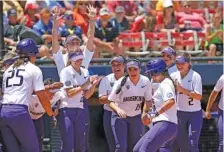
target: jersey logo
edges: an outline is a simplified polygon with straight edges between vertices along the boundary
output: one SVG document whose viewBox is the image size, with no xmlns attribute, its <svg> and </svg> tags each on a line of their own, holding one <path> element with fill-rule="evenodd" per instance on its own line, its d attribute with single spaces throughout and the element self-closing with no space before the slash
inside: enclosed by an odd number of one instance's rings
<svg viewBox="0 0 224 152">
<path fill-rule="evenodd" d="M 167 98 L 169 98 L 173 96 L 174 95 L 170 92 L 166 94 Z"/>
<path fill-rule="evenodd" d="M 145 86 L 141 86 L 141 88 L 144 88 L 148 85 L 143 85 Z"/>
<path fill-rule="evenodd" d="M 112 82 L 111 81 L 110 86 L 113 87 L 114 83 Z"/>
<path fill-rule="evenodd" d="M 65 84 L 65 86 L 70 86 L 71 85 L 71 81 L 66 81 Z"/>
<path fill-rule="evenodd" d="M 191 82 L 193 80 L 188 80 L 188 82 Z"/>
<path fill-rule="evenodd" d="M 125 86 L 127 87 L 125 88 L 130 89 L 130 86 L 128 85 Z"/>
<path fill-rule="evenodd" d="M 84 80 L 85 79 L 89 76 L 84 76 Z"/>
</svg>

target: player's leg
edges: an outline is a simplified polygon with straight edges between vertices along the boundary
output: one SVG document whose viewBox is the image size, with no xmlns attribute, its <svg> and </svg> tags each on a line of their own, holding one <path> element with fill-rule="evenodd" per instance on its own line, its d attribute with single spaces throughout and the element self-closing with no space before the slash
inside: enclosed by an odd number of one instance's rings
<svg viewBox="0 0 224 152">
<path fill-rule="evenodd" d="M 43 119 L 41 116 L 41 118 L 34 120 L 33 121 L 35 128 L 38 140 L 39 148 L 40 152 L 42 152 L 42 147 L 44 135 L 44 130 Z"/>
<path fill-rule="evenodd" d="M 175 138 L 172 148 L 173 146 L 174 151 L 178 151 L 180 148 L 182 152 L 187 152 L 191 151 L 189 149 L 190 144 L 189 146 L 189 127 L 188 122 L 189 116 L 190 116 L 188 112 L 177 111 L 179 112 L 177 112 L 178 122 L 178 129 L 176 139 Z"/>
<path fill-rule="evenodd" d="M 160 122 L 155 123 L 155 125 L 143 136 L 144 140 L 143 142 L 141 138 L 140 141 L 142 143 L 139 149 L 138 150 L 135 146 L 134 151 L 134 152 L 147 152 L 145 151 L 155 152 L 165 143 L 174 137 L 177 131 L 177 124 L 171 123 L 173 122 L 162 121 Z M 136 151 L 135 150 L 136 148 Z"/>
<path fill-rule="evenodd" d="M 115 140 L 114 138 L 112 129 L 111 124 L 111 118 L 112 112 L 105 110 L 104 109 L 103 121 L 104 129 L 107 140 L 109 146 L 110 152 L 114 152 L 115 150 L 115 146 L 116 148 L 115 144 Z"/>
<path fill-rule="evenodd" d="M 88 102 L 84 97 L 83 103 L 84 101 L 84 105 L 85 117 L 85 137 L 86 135 L 85 140 L 85 150 L 86 148 L 85 152 L 89 152 L 89 132 L 90 124 L 90 120 L 89 109 Z"/>
<path fill-rule="evenodd" d="M 129 117 L 127 118 L 128 126 L 128 147 L 127 151 L 130 152 L 128 151 L 133 151 L 133 149 L 134 147 L 142 136 L 144 132 L 144 127 L 141 120 L 141 115 L 138 115 L 133 117 Z"/>
<path fill-rule="evenodd" d="M 74 143 L 75 146 L 74 151 L 77 152 L 85 152 L 85 130 L 86 132 L 85 125 L 85 114 L 84 109 L 77 108 L 76 110 L 75 108 L 76 112 L 76 116 L 74 124 L 74 134 L 75 138 Z"/>
<path fill-rule="evenodd" d="M 223 121 L 223 110 L 219 109 L 218 116 L 218 127 L 219 139 L 219 143 L 218 152 L 223 152 L 223 126 L 224 128 Z"/>
<path fill-rule="evenodd" d="M 116 152 L 126 152 L 127 150 L 127 124 L 126 119 L 123 119 L 118 116 L 119 115 L 112 114 L 111 120 L 111 124 L 114 137 L 116 146 L 115 151 Z"/>
<path fill-rule="evenodd" d="M 0 131 L 0 152 L 2 152 L 6 151 L 5 149 L 6 147 L 5 148 L 5 143 L 3 139 L 3 137 Z M 0 123 L 1 123 L 1 122 L 0 121 Z"/>
<path fill-rule="evenodd" d="M 62 144 L 62 151 L 60 152 L 72 152 L 74 147 L 74 136 L 73 123 L 71 118 L 75 117 L 75 113 L 73 113 L 70 109 L 66 108 L 64 108 L 59 110 L 58 121 L 60 133 Z"/>
<path fill-rule="evenodd" d="M 199 148 L 198 146 L 201 130 L 203 122 L 202 110 L 196 112 L 192 112 L 191 119 L 190 117 L 189 124 L 189 133 L 190 147 L 190 151 L 197 152 L 199 152 Z"/>
<path fill-rule="evenodd" d="M 24 105 L 5 105 L 5 109 L 3 104 L 2 112 L 3 110 L 5 114 L 6 119 L 7 117 L 9 127 L 13 130 L 12 131 L 18 140 L 22 147 L 24 152 L 39 152 L 39 148 L 38 143 L 37 136 L 36 134 L 34 125 L 31 119 L 28 111 L 28 107 Z"/>
<path fill-rule="evenodd" d="M 4 151 L 11 152 L 20 152 L 21 150 L 20 144 L 19 143 L 11 129 L 12 128 L 10 128 L 6 126 L 2 128 L 1 127 L 1 131 L 4 143 L 6 143 L 8 144 L 5 144 L 5 148 L 6 150 Z"/>
</svg>

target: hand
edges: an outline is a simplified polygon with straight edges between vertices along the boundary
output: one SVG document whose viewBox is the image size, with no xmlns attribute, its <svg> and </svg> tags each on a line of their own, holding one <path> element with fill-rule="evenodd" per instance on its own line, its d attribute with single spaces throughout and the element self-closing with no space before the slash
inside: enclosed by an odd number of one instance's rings
<svg viewBox="0 0 224 152">
<path fill-rule="evenodd" d="M 102 80 L 103 76 L 99 76 L 101 77 L 97 77 L 97 79 L 93 81 L 93 86 L 97 86 L 100 82 Z"/>
<path fill-rule="evenodd" d="M 176 88 L 178 92 L 182 92 L 182 93 L 186 90 L 178 83 L 176 86 Z"/>
<path fill-rule="evenodd" d="M 55 82 L 48 87 L 51 89 L 61 89 L 59 88 L 63 87 L 63 83 L 59 82 Z"/>
<path fill-rule="evenodd" d="M 65 15 L 61 15 L 60 17 L 60 8 L 59 7 L 55 7 L 52 12 L 53 19 L 54 23 L 58 23 L 58 21 Z"/>
<path fill-rule="evenodd" d="M 145 113 L 143 113 L 141 117 L 142 122 L 145 126 L 149 125 L 152 121 L 152 120 L 149 114 Z"/>
<path fill-rule="evenodd" d="M 90 76 L 89 81 L 90 79 L 91 84 L 92 83 L 97 79 L 98 75 L 94 75 Z"/>
<path fill-rule="evenodd" d="M 53 128 L 56 128 L 57 124 L 57 120 L 55 116 L 52 116 L 52 122 Z"/>
<path fill-rule="evenodd" d="M 205 115 L 207 119 L 211 119 L 211 112 L 210 111 L 206 111 Z"/>
<path fill-rule="evenodd" d="M 116 112 L 119 116 L 121 118 L 126 118 L 127 116 L 127 114 L 125 113 L 126 112 L 121 109 L 119 107 L 118 110 Z"/>
<path fill-rule="evenodd" d="M 87 8 L 89 13 L 87 14 L 90 19 L 91 20 L 95 20 L 95 17 L 97 12 L 96 8 L 95 8 L 91 5 L 90 4 Z"/>
<path fill-rule="evenodd" d="M 55 118 L 59 113 L 59 110 L 57 109 L 54 110 L 54 114 Z"/>
</svg>

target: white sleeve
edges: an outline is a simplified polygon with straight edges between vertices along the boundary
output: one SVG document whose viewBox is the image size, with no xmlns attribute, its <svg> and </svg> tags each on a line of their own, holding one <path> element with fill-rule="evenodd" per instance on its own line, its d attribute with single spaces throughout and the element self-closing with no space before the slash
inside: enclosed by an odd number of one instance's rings
<svg viewBox="0 0 224 152">
<path fill-rule="evenodd" d="M 171 87 L 170 84 L 166 83 L 165 82 L 161 88 L 162 96 L 162 98 L 164 102 L 171 99 L 175 99 L 175 92 L 174 87 Z"/>
<path fill-rule="evenodd" d="M 61 72 L 63 68 L 65 68 L 66 65 L 65 64 L 63 57 L 62 51 L 60 49 L 56 52 L 58 53 L 53 53 L 53 58 L 55 62 L 57 69 L 59 75 L 60 75 L 60 71 Z"/>
<path fill-rule="evenodd" d="M 98 91 L 98 96 L 101 97 L 105 95 L 109 95 L 107 93 L 107 84 L 106 86 L 107 82 L 106 84 L 107 77 L 105 77 L 101 80 Z"/>
<path fill-rule="evenodd" d="M 152 100 L 152 85 L 150 81 L 148 79 L 147 84 L 146 91 L 144 95 L 145 96 L 145 100 L 148 101 Z"/>
<path fill-rule="evenodd" d="M 202 83 L 201 76 L 199 74 L 195 75 L 195 76 L 192 81 L 194 82 L 192 82 L 193 84 L 193 91 L 197 93 L 198 94 L 202 95 Z"/>
<path fill-rule="evenodd" d="M 64 86 L 63 87 L 64 89 L 68 88 L 72 88 L 74 84 L 73 85 L 72 79 L 73 79 L 71 75 L 66 71 L 68 69 L 63 69 L 60 74 L 60 82 L 63 83 Z"/>
<path fill-rule="evenodd" d="M 119 81 L 115 82 L 115 83 L 113 87 L 112 91 L 109 96 L 108 99 L 110 101 L 116 102 L 117 101 L 121 101 L 121 97 L 120 99 L 121 95 L 120 95 L 122 91 L 120 93 L 116 94 L 116 91 L 119 86 L 120 88 L 120 82 L 122 81 Z"/>
<path fill-rule="evenodd" d="M 43 81 L 43 76 L 42 71 L 38 68 L 40 67 L 34 66 L 36 67 L 33 71 L 33 88 L 35 92 L 38 91 L 45 90 L 44 84 Z"/>
<path fill-rule="evenodd" d="M 224 75 L 222 75 L 217 82 L 214 88 L 214 91 L 219 92 L 223 89 L 223 87 Z"/>
<path fill-rule="evenodd" d="M 92 59 L 94 52 L 95 51 L 89 51 L 85 45 L 83 53 L 84 57 L 82 64 L 82 66 L 84 66 L 87 70 Z"/>
</svg>

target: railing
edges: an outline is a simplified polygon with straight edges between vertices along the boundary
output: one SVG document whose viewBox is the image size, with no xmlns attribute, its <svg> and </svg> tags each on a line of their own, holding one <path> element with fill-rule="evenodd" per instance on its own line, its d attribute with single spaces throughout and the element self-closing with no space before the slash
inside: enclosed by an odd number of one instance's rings
<svg viewBox="0 0 224 152">
<path fill-rule="evenodd" d="M 193 57 L 191 58 L 192 62 L 200 62 L 204 61 L 202 62 L 213 61 L 218 61 L 223 62 L 223 57 Z M 93 59 L 92 59 L 91 63 L 98 63 L 100 64 L 105 63 L 109 63 L 111 60 L 111 58 L 95 58 Z M 53 64 L 54 64 L 54 61 L 52 60 L 37 60 L 36 64 L 38 65 Z M 154 59 L 156 58 L 137 58 L 141 61 L 139 62 L 146 62 L 150 60 Z"/>
</svg>

